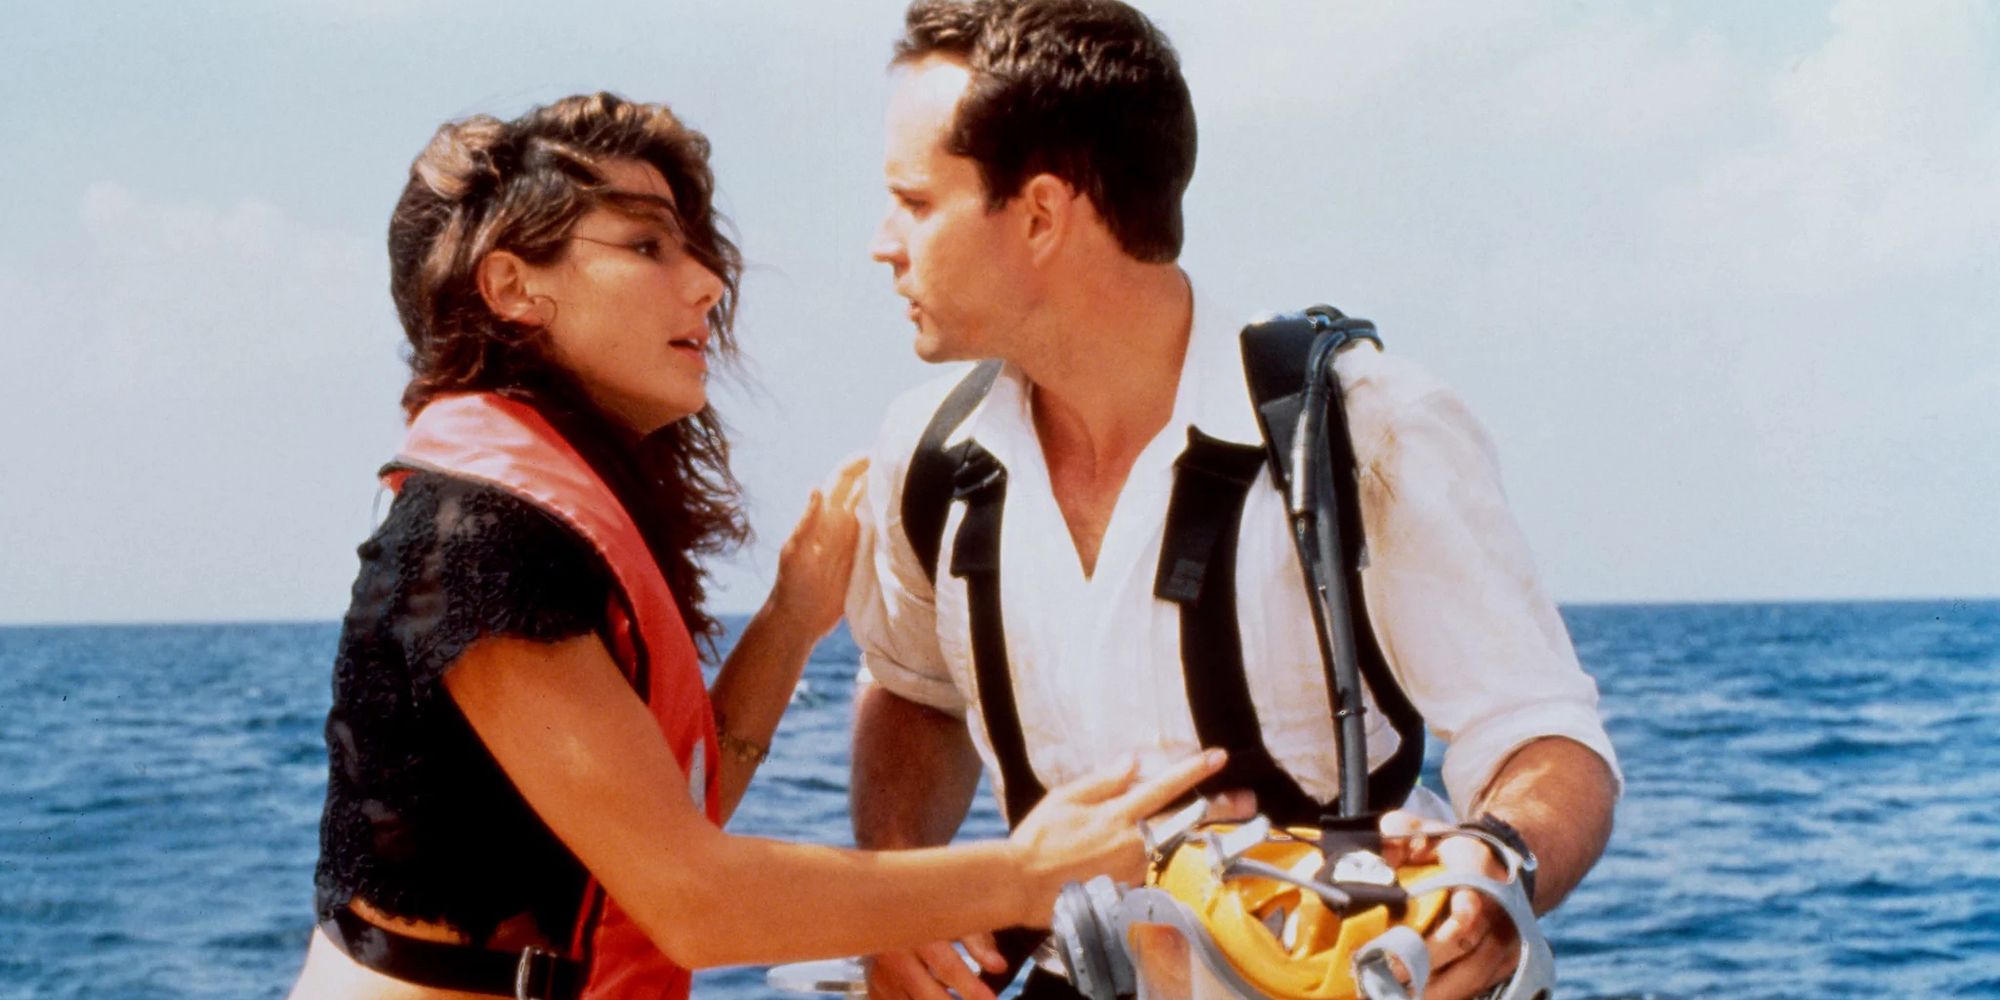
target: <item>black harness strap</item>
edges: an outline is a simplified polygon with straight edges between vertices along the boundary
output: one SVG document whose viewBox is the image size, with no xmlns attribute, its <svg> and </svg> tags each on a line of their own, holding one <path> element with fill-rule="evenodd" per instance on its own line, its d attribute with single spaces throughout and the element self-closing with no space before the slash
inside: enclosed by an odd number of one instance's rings
<svg viewBox="0 0 2000 1000">
<path fill-rule="evenodd" d="M 954 476 L 966 457 L 968 441 L 947 450 L 944 443 L 990 390 L 1002 365 L 996 359 L 978 363 L 948 394 L 930 420 L 918 442 L 906 473 L 900 508 L 904 529 L 930 583 L 936 582 L 943 533 L 954 488 Z"/>
<path fill-rule="evenodd" d="M 964 501 L 966 510 L 952 548 L 951 574 L 966 581 L 974 673 L 985 728 L 996 758 L 1005 795 L 1004 813 L 1011 829 L 1047 794 L 1028 761 L 1008 662 L 1000 599 L 999 540 L 1007 477 L 1004 465 L 970 439 L 948 448 L 945 443 L 991 390 L 1002 364 L 991 359 L 975 366 L 944 399 L 922 433 L 905 474 L 900 510 L 904 530 L 928 580 L 935 586 L 946 522 L 953 499 Z M 1008 963 L 1005 972 L 981 972 L 980 977 L 996 994 L 1004 990 L 1047 935 L 1045 930 L 1012 926 L 995 932 L 996 944 Z"/>
<path fill-rule="evenodd" d="M 1243 787 L 1255 792 L 1259 810 L 1282 825 L 1316 823 L 1323 809 L 1274 759 L 1263 740 L 1243 661 L 1235 582 L 1237 538 L 1246 495 L 1266 463 L 1262 447 L 1233 444 L 1190 427 L 1188 447 L 1176 461 L 1176 473 L 1163 533 L 1162 551 L 1155 582 L 1155 596 L 1180 604 L 1180 633 L 1184 682 L 1200 746 L 1226 748 L 1230 756 L 1226 768 L 1200 786 L 1204 795 Z"/>
<path fill-rule="evenodd" d="M 1018 714 L 1007 653 L 1001 606 L 999 542 L 1007 479 L 1006 470 L 988 451 L 968 441 L 953 481 L 953 496 L 967 505 L 953 547 L 950 574 L 966 581 L 974 673 L 985 727 L 1000 770 L 1010 828 L 1017 823 L 1042 799 L 1046 790 L 1032 771 Z"/>
</svg>

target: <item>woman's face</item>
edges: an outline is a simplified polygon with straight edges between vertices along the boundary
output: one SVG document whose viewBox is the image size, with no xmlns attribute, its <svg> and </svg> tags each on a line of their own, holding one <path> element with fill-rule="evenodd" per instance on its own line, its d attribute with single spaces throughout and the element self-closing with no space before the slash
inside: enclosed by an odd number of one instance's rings
<svg viewBox="0 0 2000 1000">
<path fill-rule="evenodd" d="M 706 404 L 707 349 L 711 338 L 706 319 L 725 291 L 723 282 L 685 250 L 675 221 L 672 191 L 656 167 L 638 160 L 614 160 L 600 168 L 616 204 L 594 207 L 573 226 L 562 255 L 549 265 L 531 268 L 530 289 L 554 302 L 553 314 L 544 327 L 554 361 L 574 378 L 599 409 L 641 436 L 701 410 Z"/>
</svg>

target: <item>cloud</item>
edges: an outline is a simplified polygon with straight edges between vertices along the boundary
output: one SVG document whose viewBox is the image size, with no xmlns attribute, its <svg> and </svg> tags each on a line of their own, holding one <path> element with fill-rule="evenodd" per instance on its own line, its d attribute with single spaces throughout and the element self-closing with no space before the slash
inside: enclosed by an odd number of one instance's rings
<svg viewBox="0 0 2000 1000">
<path fill-rule="evenodd" d="M 2000 250 L 2000 120 L 1992 113 L 2000 96 L 2000 19 L 1992 5 L 1968 0 L 1844 0 L 1829 11 L 1834 33 L 1822 48 L 1789 61 L 1758 94 L 1773 122 L 1766 139 L 1715 158 L 1696 183 L 1661 204 L 1661 221 L 1678 245 L 1706 262 L 1705 272 L 1714 282 L 1746 277 L 1794 291 L 1820 291 L 1958 268 Z"/>
<path fill-rule="evenodd" d="M 1564 25 L 1537 25 L 1521 39 L 1521 49 L 1496 74 L 1495 126 L 1533 142 L 1600 144 L 1624 148 L 1706 132 L 1724 118 L 1732 90 L 1739 84 L 1744 67 L 1722 38 L 1705 30 L 1683 35 L 1666 18 L 1610 9 L 1591 9 L 1582 21 Z"/>
<path fill-rule="evenodd" d="M 1440 0 L 1340 4 L 1295 0 L 1239 7 L 1211 4 L 1157 5 L 1156 18 L 1178 38 L 1198 102 L 1209 116 L 1288 121 L 1365 140 L 1402 122 L 1437 136 L 1445 126 L 1476 148 L 1487 137 L 1511 142 L 1630 143 L 1708 126 L 1742 70 L 1724 38 L 1713 32 L 1687 30 L 1660 15 L 1617 4 L 1584 6 L 1548 0 L 1469 5 Z"/>
<path fill-rule="evenodd" d="M 250 197 L 225 205 L 153 199 L 119 182 L 89 184 L 76 207 L 77 247 L 9 277 L 4 286 L 29 301 L 27 337 L 9 339 L 7 366 L 34 376 L 0 402 L 0 420 L 19 430 L 5 437 L 5 463 L 31 490 L 9 490 L 0 501 L 0 547 L 11 554 L 0 582 L 0 608 L 16 619 L 63 618 L 81 608 L 118 608 L 120 616 L 208 618 L 332 613 L 339 605 L 352 564 L 344 555 L 365 531 L 371 472 L 393 446 L 397 361 L 377 250 L 353 235 L 302 225 L 276 206 Z"/>
</svg>

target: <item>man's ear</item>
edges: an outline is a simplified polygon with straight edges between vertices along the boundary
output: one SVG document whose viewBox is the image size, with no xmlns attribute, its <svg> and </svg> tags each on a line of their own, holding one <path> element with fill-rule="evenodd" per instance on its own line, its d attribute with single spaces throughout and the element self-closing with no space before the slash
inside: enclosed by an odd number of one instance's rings
<svg viewBox="0 0 2000 1000">
<path fill-rule="evenodd" d="M 1069 183 L 1052 174 L 1040 173 L 1026 179 L 1018 196 L 1024 210 L 1024 223 L 1028 229 L 1026 235 L 1032 256 L 1038 263 L 1054 258 L 1079 221 L 1080 195 Z"/>
<path fill-rule="evenodd" d="M 475 278 L 480 293 L 489 311 L 502 320 L 532 327 L 543 327 L 552 320 L 554 301 L 533 287 L 535 275 L 529 265 L 515 253 L 504 249 L 487 252 L 476 267 Z"/>
</svg>

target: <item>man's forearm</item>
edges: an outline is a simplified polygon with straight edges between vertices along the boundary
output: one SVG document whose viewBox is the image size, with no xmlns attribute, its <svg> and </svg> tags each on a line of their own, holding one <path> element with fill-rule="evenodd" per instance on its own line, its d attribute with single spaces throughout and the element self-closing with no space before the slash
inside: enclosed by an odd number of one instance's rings
<svg viewBox="0 0 2000 1000">
<path fill-rule="evenodd" d="M 877 685 L 864 685 L 857 691 L 850 804 L 857 846 L 867 849 L 893 849 L 939 845 L 949 842 L 963 820 L 976 790 L 981 766 L 963 720 L 897 696 Z"/>
<path fill-rule="evenodd" d="M 1555 908 L 1583 878 L 1606 849 L 1612 829 L 1617 784 L 1609 768 L 1598 755 L 1577 742 L 1561 737 L 1545 737 L 1521 747 L 1508 758 L 1479 798 L 1475 812 L 1490 812 L 1517 828 L 1539 860 L 1534 904 L 1538 913 Z"/>
</svg>

